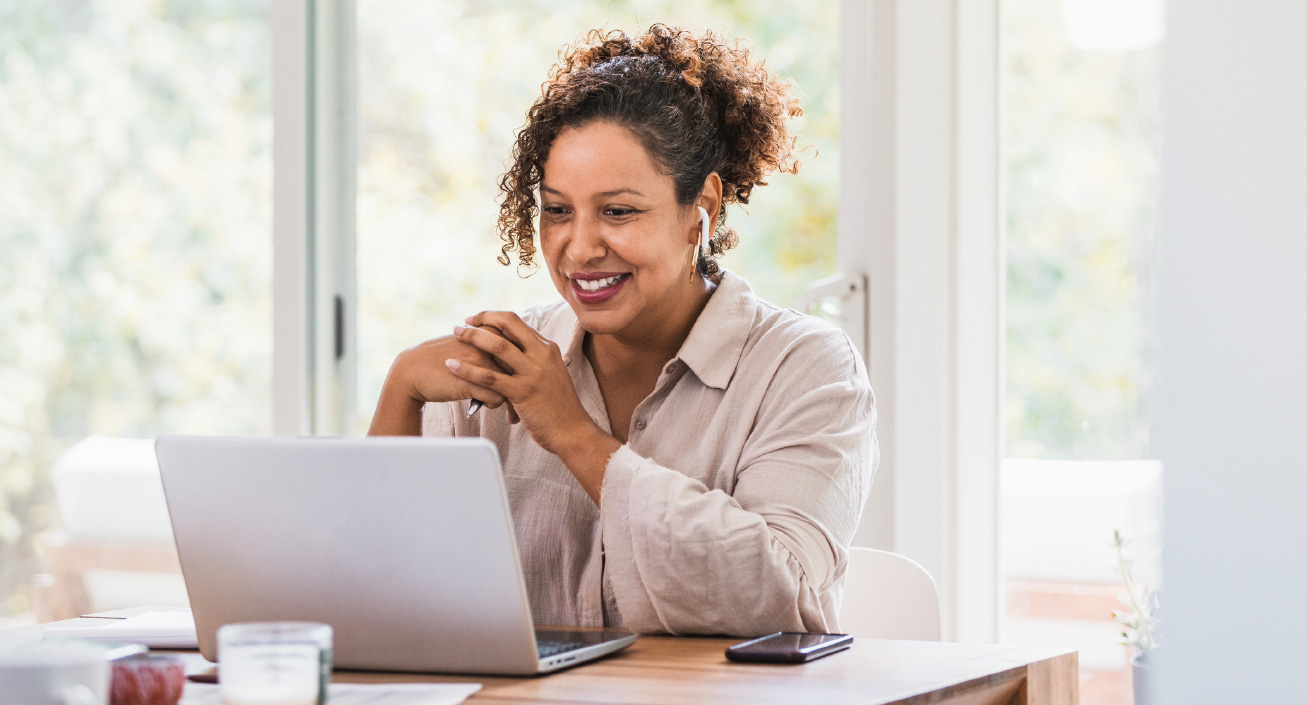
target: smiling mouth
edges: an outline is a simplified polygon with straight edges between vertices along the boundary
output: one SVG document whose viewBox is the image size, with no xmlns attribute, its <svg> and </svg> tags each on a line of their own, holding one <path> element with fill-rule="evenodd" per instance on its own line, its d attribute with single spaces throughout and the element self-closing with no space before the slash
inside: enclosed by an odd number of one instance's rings
<svg viewBox="0 0 1307 705">
<path fill-rule="evenodd" d="M 584 305 L 596 305 L 603 304 L 619 294 L 624 288 L 625 283 L 632 277 L 631 273 L 612 274 L 605 272 L 588 273 L 570 276 L 572 295 L 575 301 Z"/>
<path fill-rule="evenodd" d="M 577 278 L 573 279 L 574 284 L 586 292 L 595 292 L 612 287 L 630 276 L 629 274 L 621 274 L 598 279 L 583 279 Z"/>
</svg>

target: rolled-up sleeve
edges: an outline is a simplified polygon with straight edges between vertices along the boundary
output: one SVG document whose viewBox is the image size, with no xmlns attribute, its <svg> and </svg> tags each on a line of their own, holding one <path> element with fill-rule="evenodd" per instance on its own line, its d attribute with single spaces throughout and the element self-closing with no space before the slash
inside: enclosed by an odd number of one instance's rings
<svg viewBox="0 0 1307 705">
<path fill-rule="evenodd" d="M 810 369 L 789 386 L 780 375 L 773 381 L 741 455 L 732 492 L 712 488 L 672 467 L 665 467 L 623 445 L 610 459 L 600 494 L 605 570 L 625 626 L 640 632 L 758 635 L 779 631 L 827 631 L 836 629 L 835 600 L 822 597 L 844 578 L 850 543 L 868 493 L 877 458 L 874 400 L 860 361 L 847 360 L 824 379 L 814 379 Z"/>
<path fill-rule="evenodd" d="M 422 406 L 421 428 L 423 436 L 434 437 L 452 437 L 458 435 L 455 423 L 455 405 L 451 403 L 428 402 Z"/>
</svg>

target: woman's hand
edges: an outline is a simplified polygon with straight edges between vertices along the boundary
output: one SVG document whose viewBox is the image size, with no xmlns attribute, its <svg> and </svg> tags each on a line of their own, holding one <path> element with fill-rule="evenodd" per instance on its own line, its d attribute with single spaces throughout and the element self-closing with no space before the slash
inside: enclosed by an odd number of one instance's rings
<svg viewBox="0 0 1307 705">
<path fill-rule="evenodd" d="M 531 437 L 543 448 L 561 459 L 597 504 L 607 461 L 621 445 L 620 441 L 602 430 L 590 417 L 580 402 L 558 345 L 542 336 L 511 312 L 484 312 L 467 319 L 467 326 L 457 326 L 455 336 L 494 358 L 498 366 L 452 357 L 444 362 L 455 376 L 475 387 L 495 392 L 510 403 Z"/>
<path fill-rule="evenodd" d="M 490 355 L 454 336 L 444 336 L 420 344 L 401 353 L 392 365 L 383 388 L 368 435 L 421 435 L 421 406 L 428 402 L 443 402 L 470 399 L 481 400 L 487 407 L 496 408 L 507 402 L 503 395 L 454 375 L 445 363 L 451 359 L 497 370 L 502 370 Z"/>
</svg>

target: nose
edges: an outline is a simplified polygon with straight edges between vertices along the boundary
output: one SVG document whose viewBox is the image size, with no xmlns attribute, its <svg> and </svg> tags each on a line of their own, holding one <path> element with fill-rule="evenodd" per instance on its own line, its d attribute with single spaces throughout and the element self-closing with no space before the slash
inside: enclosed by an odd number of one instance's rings
<svg viewBox="0 0 1307 705">
<path fill-rule="evenodd" d="M 583 265 L 589 262 L 603 258 L 608 253 L 602 225 L 596 215 L 583 213 L 577 213 L 572 222 L 571 231 L 564 252 L 566 258 L 576 264 Z"/>
</svg>

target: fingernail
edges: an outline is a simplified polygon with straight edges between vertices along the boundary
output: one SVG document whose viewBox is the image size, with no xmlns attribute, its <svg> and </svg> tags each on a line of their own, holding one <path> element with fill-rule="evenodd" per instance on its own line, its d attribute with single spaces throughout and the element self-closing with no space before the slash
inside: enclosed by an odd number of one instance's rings
<svg viewBox="0 0 1307 705">
<path fill-rule="evenodd" d="M 461 335 L 463 331 L 467 330 L 471 327 L 464 325 L 455 325 L 454 328 L 454 335 Z"/>
<path fill-rule="evenodd" d="M 458 360 L 450 359 L 446 359 L 445 364 L 452 370 L 458 370 L 461 364 Z"/>
</svg>

